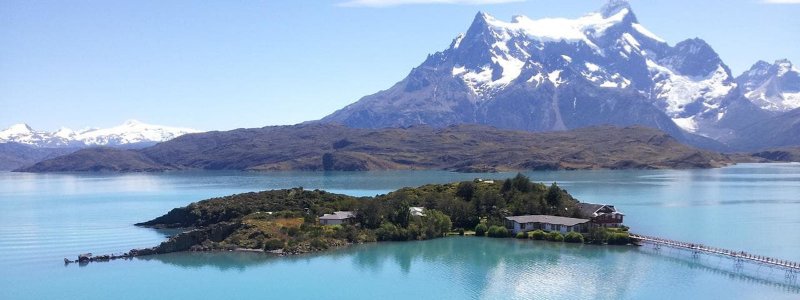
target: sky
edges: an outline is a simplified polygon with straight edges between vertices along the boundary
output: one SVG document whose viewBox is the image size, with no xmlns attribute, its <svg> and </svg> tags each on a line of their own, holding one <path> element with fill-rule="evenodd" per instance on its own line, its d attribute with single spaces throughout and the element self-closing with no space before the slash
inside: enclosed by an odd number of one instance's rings
<svg viewBox="0 0 800 300">
<path fill-rule="evenodd" d="M 26 123 L 38 130 L 54 130 L 63 126 L 75 129 L 115 126 L 131 118 L 154 124 L 213 130 L 292 124 L 320 118 L 365 96 L 390 87 L 432 53 L 446 49 L 456 35 L 466 31 L 478 10 L 508 21 L 514 14 L 532 17 L 578 17 L 602 7 L 603 0 L 390 0 L 240 1 L 146 0 L 127 1 L 85 0 L 64 1 L 4 0 L 0 3 L 0 129 L 16 123 Z M 785 57 L 800 64 L 800 0 L 630 0 L 633 10 L 642 24 L 671 44 L 697 36 L 709 42 L 737 76 L 758 60 L 772 61 Z"/>
</svg>

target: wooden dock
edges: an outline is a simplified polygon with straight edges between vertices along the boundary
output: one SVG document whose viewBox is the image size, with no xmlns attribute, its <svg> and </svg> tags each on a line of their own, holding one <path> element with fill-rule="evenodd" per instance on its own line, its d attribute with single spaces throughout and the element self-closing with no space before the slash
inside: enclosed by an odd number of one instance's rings
<svg viewBox="0 0 800 300">
<path fill-rule="evenodd" d="M 646 243 L 654 245 L 657 249 L 663 246 L 692 251 L 694 255 L 703 254 L 715 255 L 733 259 L 736 267 L 741 267 L 742 262 L 749 262 L 768 266 L 786 270 L 787 276 L 796 279 L 798 274 L 800 274 L 800 262 L 797 262 L 749 253 L 742 251 L 735 251 L 727 249 L 712 247 L 702 244 L 685 242 L 638 234 L 630 233 L 630 237 L 640 243 Z"/>
</svg>

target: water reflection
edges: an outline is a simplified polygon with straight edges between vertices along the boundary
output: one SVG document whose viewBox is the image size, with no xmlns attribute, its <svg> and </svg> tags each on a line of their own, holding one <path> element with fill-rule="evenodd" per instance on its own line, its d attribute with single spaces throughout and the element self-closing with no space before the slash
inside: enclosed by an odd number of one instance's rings
<svg viewBox="0 0 800 300">
<path fill-rule="evenodd" d="M 402 273 L 399 279 L 422 275 L 434 277 L 444 276 L 447 281 L 458 282 L 457 286 L 468 288 L 469 292 L 484 298 L 524 298 L 537 294 L 551 295 L 555 298 L 624 298 L 633 294 L 644 283 L 653 284 L 659 282 L 668 288 L 670 284 L 707 281 L 707 276 L 716 277 L 724 276 L 745 283 L 775 287 L 794 294 L 800 293 L 800 288 L 795 284 L 782 282 L 783 276 L 765 277 L 758 273 L 733 271 L 727 261 L 716 266 L 710 261 L 671 255 L 642 248 L 565 244 L 525 240 L 464 237 L 453 237 L 429 241 L 386 243 L 359 245 L 323 253 L 286 257 L 277 257 L 264 254 L 231 252 L 213 253 L 179 253 L 138 258 L 144 261 L 156 261 L 169 265 L 192 270 L 211 268 L 221 271 L 271 270 L 299 268 L 297 272 L 308 272 L 302 268 L 314 269 L 334 265 L 338 268 L 377 278 L 382 274 Z"/>
</svg>

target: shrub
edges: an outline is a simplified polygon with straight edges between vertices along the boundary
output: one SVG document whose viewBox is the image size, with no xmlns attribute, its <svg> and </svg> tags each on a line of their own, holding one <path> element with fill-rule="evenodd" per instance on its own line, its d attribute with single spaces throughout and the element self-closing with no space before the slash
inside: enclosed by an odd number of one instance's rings
<svg viewBox="0 0 800 300">
<path fill-rule="evenodd" d="M 281 249 L 284 247 L 284 243 L 282 240 L 276 239 L 269 239 L 264 242 L 264 250 L 266 251 L 270 251 L 274 250 Z"/>
<path fill-rule="evenodd" d="M 608 235 L 607 243 L 610 245 L 626 245 L 630 242 L 630 238 L 628 233 L 612 233 Z"/>
<path fill-rule="evenodd" d="M 527 239 L 528 237 L 527 233 L 525 232 L 520 232 L 516 234 L 516 238 L 519 239 Z"/>
<path fill-rule="evenodd" d="M 564 237 L 561 233 L 556 231 L 551 231 L 553 232 L 549 232 L 546 236 L 547 241 L 562 242 L 564 241 Z"/>
<path fill-rule="evenodd" d="M 320 249 L 322 250 L 327 249 L 330 247 L 329 246 L 324 239 L 318 238 L 313 238 L 315 239 L 311 239 L 310 244 L 311 247 L 315 249 Z"/>
<path fill-rule="evenodd" d="M 457 231 L 459 235 L 460 236 L 464 236 L 465 230 L 462 228 L 458 228 Z"/>
<path fill-rule="evenodd" d="M 583 235 L 577 232 L 571 231 L 564 236 L 564 241 L 570 243 L 583 243 L 584 239 Z"/>
<path fill-rule="evenodd" d="M 542 240 L 544 239 L 546 234 L 544 231 L 540 230 L 537 230 L 530 232 L 529 235 L 530 238 L 536 240 Z"/>
<path fill-rule="evenodd" d="M 500 238 L 508 237 L 509 236 L 509 232 L 505 227 L 501 226 L 494 225 L 488 228 L 488 235 L 489 237 Z"/>
<path fill-rule="evenodd" d="M 482 224 L 478 224 L 475 228 L 475 235 L 478 236 L 485 236 L 487 231 L 487 229 L 486 225 Z"/>
</svg>

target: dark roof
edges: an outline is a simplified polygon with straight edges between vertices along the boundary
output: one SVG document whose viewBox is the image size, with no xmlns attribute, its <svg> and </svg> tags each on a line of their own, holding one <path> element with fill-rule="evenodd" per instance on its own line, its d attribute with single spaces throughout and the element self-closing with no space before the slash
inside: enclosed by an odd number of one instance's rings
<svg viewBox="0 0 800 300">
<path fill-rule="evenodd" d="M 586 218 L 590 218 L 594 217 L 594 213 L 605 205 L 601 204 L 585 203 L 578 203 L 577 206 L 579 212 L 581 216 Z"/>
<path fill-rule="evenodd" d="M 524 215 L 522 216 L 518 216 L 506 217 L 506 219 L 519 223 L 541 223 L 561 225 L 568 226 L 573 226 L 578 224 L 585 223 L 589 221 L 588 219 L 583 219 L 546 215 Z"/>
<path fill-rule="evenodd" d="M 355 217 L 355 216 L 354 212 L 350 211 L 337 211 L 332 214 L 325 214 L 318 219 L 323 220 L 342 220 Z"/>
</svg>

